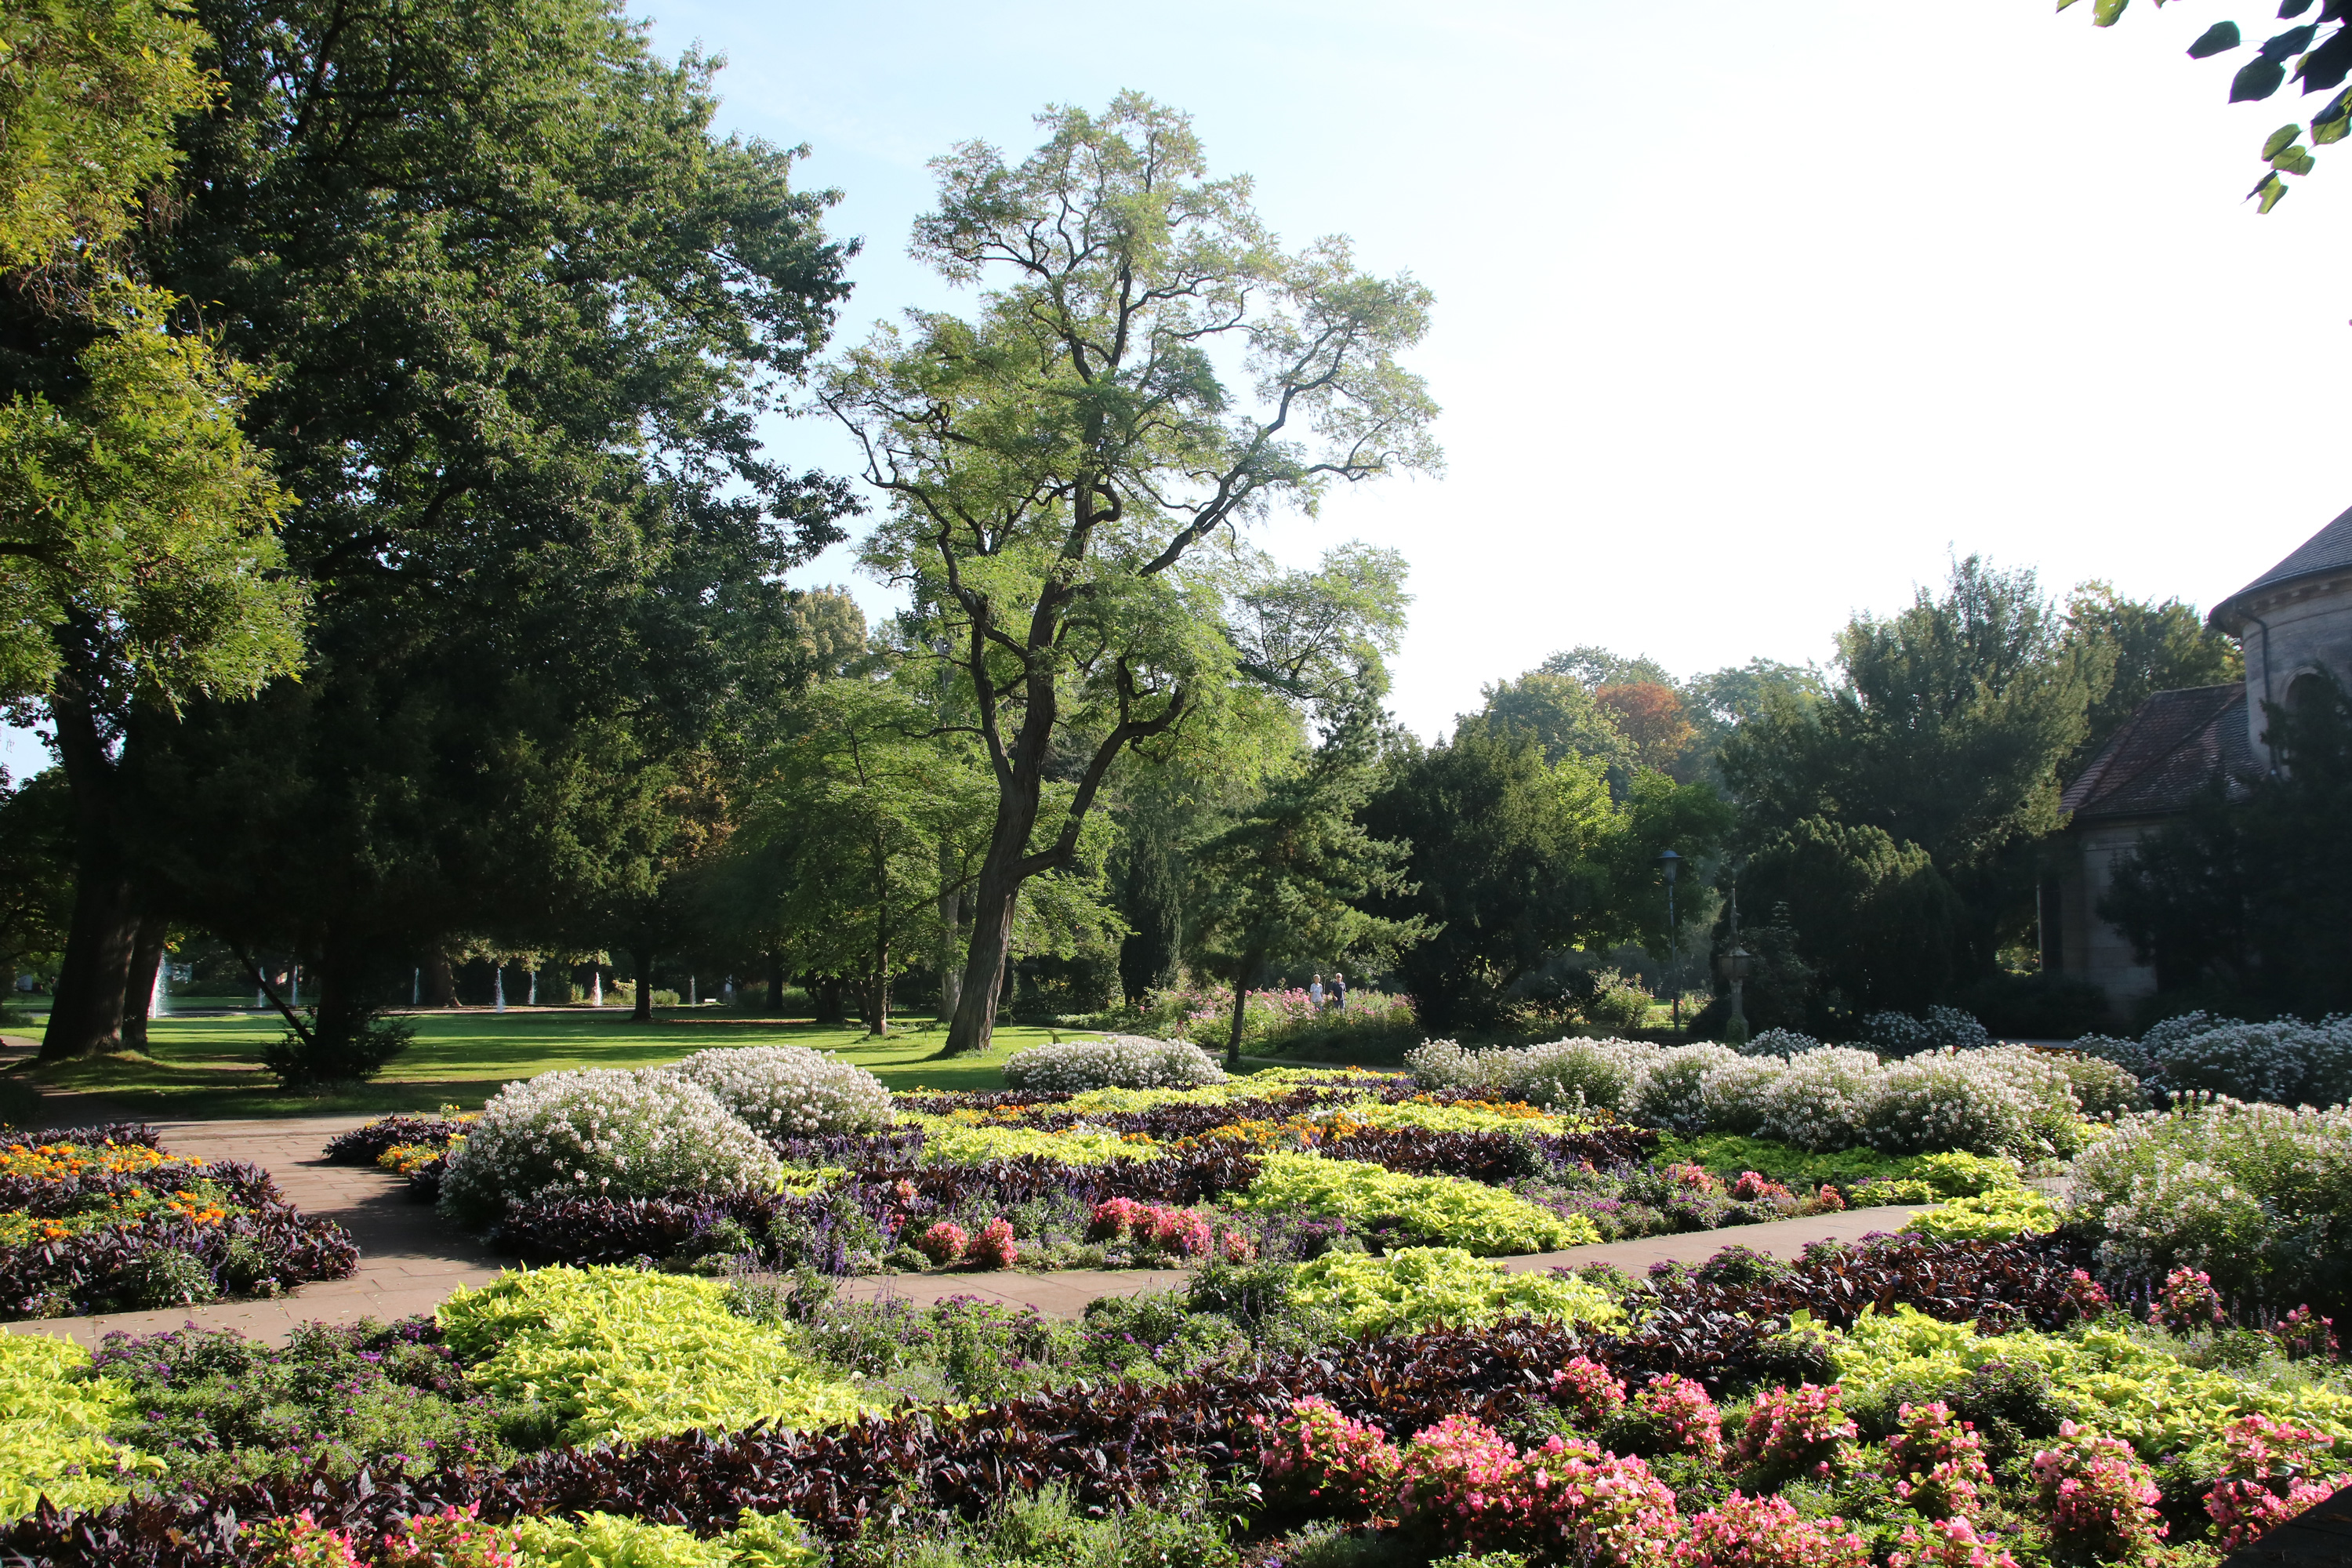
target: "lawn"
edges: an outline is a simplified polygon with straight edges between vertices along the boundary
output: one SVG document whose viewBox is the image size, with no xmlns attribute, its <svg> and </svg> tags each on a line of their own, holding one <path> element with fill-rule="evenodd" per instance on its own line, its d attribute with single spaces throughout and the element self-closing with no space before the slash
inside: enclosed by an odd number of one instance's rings
<svg viewBox="0 0 2352 1568">
<path fill-rule="evenodd" d="M 871 1039 L 859 1026 L 821 1026 L 810 1021 L 749 1018 L 714 1007 L 658 1009 L 651 1025 L 632 1024 L 621 1009 L 565 1008 L 415 1014 L 416 1041 L 377 1080 L 350 1090 L 316 1096 L 282 1094 L 260 1066 L 260 1050 L 284 1028 L 276 1018 L 249 1015 L 160 1019 L 150 1024 L 152 1054 L 114 1056 L 53 1067 L 18 1068 L 51 1089 L 100 1096 L 142 1116 L 163 1120 L 430 1110 L 449 1100 L 474 1110 L 507 1082 L 562 1068 L 640 1067 L 667 1062 L 710 1047 L 792 1044 L 840 1052 L 897 1089 L 970 1089 L 1003 1088 L 999 1068 L 1006 1055 L 1053 1037 L 1045 1027 L 1001 1025 L 989 1055 L 950 1061 L 931 1060 L 945 1039 L 944 1026 L 921 1019 L 897 1026 L 887 1039 Z"/>
</svg>

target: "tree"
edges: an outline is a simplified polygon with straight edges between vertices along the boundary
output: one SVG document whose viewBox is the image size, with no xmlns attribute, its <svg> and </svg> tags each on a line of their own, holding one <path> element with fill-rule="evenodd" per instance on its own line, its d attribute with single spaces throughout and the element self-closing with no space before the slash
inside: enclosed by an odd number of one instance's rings
<svg viewBox="0 0 2352 1568">
<path fill-rule="evenodd" d="M 1679 689 L 1685 714 L 1698 732 L 1683 763 L 1690 776 L 1720 778 L 1719 753 L 1724 741 L 1740 727 L 1782 704 L 1801 708 L 1825 695 L 1825 685 L 1816 666 L 1795 666 L 1759 657 L 1747 663 L 1693 677 Z"/>
<path fill-rule="evenodd" d="M 1447 745 L 1403 747 L 1391 756 L 1385 778 L 1362 812 L 1363 830 L 1377 841 L 1410 844 L 1409 885 L 1370 898 L 1366 908 L 1388 920 L 1419 921 L 1430 935 L 1401 954 L 1397 965 L 1426 1024 L 1433 1027 L 1475 1026 L 1486 1023 L 1504 988 L 1549 952 L 1576 945 L 1605 910 L 1608 877 L 1599 854 L 1617 826 L 1606 784 L 1597 767 L 1573 755 L 1549 765 L 1533 740 L 1466 722 Z"/>
<path fill-rule="evenodd" d="M 2352 699 L 2334 675 L 2300 677 L 2287 703 L 2265 706 L 2269 736 L 2284 764 L 2272 775 L 2216 781 L 2180 820 L 2148 837 L 2120 862 L 2098 912 L 2128 935 L 2141 962 L 2154 965 L 2163 991 L 2217 985 L 2252 1003 L 2318 1014 L 2352 1005 L 2352 839 L 2344 827 L 2352 817 Z"/>
<path fill-rule="evenodd" d="M 1672 686 L 1674 678 L 1660 665 L 1645 656 L 1627 658 L 1596 645 L 1582 645 L 1552 654 L 1538 668 L 1542 673 L 1569 677 L 1589 689 L 1618 684 L 1652 683 Z"/>
<path fill-rule="evenodd" d="M 2292 77 L 2307 95 L 2340 88 L 2352 69 L 2352 0 L 2319 0 L 2314 18 L 2270 36 L 2231 78 L 2229 101 L 2262 101 L 2273 96 Z M 2269 134 L 2260 151 L 2266 171 L 2249 195 L 2266 215 L 2287 192 L 2282 175 L 2308 175 L 2316 162 L 2311 149 L 2302 144 L 2303 125 L 2293 122 Z M 2352 132 L 2352 90 L 2339 91 L 2311 119 L 2310 132 L 2312 146 L 2331 145 Z M 2244 40 L 2237 22 L 2225 20 L 2213 23 L 2188 49 L 2192 59 L 2210 58 L 2240 48 Z M 2095 0 L 2094 25 L 2112 26 L 2127 8 L 2130 0 Z M 2312 13 L 2315 0 L 2283 0 L 2278 17 L 2291 20 Z M 2058 0 L 2061 12 L 2076 0 Z"/>
<path fill-rule="evenodd" d="M 1401 870 L 1411 846 L 1373 838 L 1356 819 L 1374 781 L 1374 727 L 1369 700 L 1341 721 L 1302 771 L 1276 781 L 1241 817 L 1197 850 L 1192 863 L 1197 884 L 1189 944 L 1200 964 L 1225 979 L 1234 991 L 1227 1064 L 1238 1068 L 1247 994 L 1274 965 L 1323 963 L 1374 967 L 1430 932 L 1423 918 L 1389 919 L 1365 911 L 1365 900 L 1411 896 Z"/>
<path fill-rule="evenodd" d="M 2157 691 L 2239 682 L 2243 679 L 2242 657 L 2235 643 L 2177 598 L 2157 603 L 2125 599 L 2105 582 L 2089 582 L 2078 586 L 2068 600 L 2066 635 L 2084 649 L 2086 671 L 2112 671 L 2087 708 L 2085 736 L 2063 773 L 2070 777 Z"/>
<path fill-rule="evenodd" d="M 285 535 L 291 562 L 316 588 L 315 669 L 248 704 L 201 703 L 167 732 L 131 738 L 121 765 L 139 784 L 140 827 L 184 903 L 212 926 L 306 953 L 320 979 L 320 1028 L 343 1027 L 378 992 L 375 974 L 457 932 L 506 948 L 586 945 L 547 937 L 551 919 L 605 900 L 649 851 L 648 819 L 717 744 L 707 725 L 748 670 L 733 624 L 780 628 L 789 595 L 774 579 L 843 534 L 839 483 L 781 469 L 760 453 L 755 420 L 801 373 L 844 292 L 844 248 L 823 234 L 827 195 L 792 189 L 792 153 L 711 135 L 711 65 L 655 58 L 641 31 L 599 0 L 534 0 L 490 9 L 442 0 L 375 12 L 289 0 L 263 8 L 208 7 L 226 96 L 221 112 L 186 124 L 180 225 L 145 243 L 146 265 L 221 321 L 226 342 L 270 376 L 245 416 L 299 503 Z"/>
<path fill-rule="evenodd" d="M 0 769 L 0 1001 L 14 993 L 16 967 L 25 960 L 57 952 L 63 944 L 71 906 L 72 868 L 72 805 L 62 773 L 50 768 L 16 785 Z"/>
<path fill-rule="evenodd" d="M 1748 858 L 1741 879 L 1742 892 L 1751 903 L 1775 910 L 1778 923 L 1793 931 L 1796 963 L 1782 965 L 1817 982 L 1821 991 L 1806 1005 L 1804 1023 L 1817 1028 L 1843 1029 L 1872 1010 L 1917 1011 L 1942 997 L 1953 983 L 1965 916 L 1958 896 L 1925 848 L 1896 840 L 1883 828 L 1812 816 L 1771 833 Z"/>
<path fill-rule="evenodd" d="M 935 716 L 887 684 L 852 679 L 818 686 L 803 701 L 796 735 L 781 748 L 757 788 L 757 803 L 745 825 L 746 844 L 763 855 L 786 944 L 805 968 L 859 976 L 870 1033 L 887 1035 L 891 979 L 936 950 L 941 895 L 961 889 L 977 868 L 992 814 L 992 782 L 964 737 L 936 735 Z"/>
<path fill-rule="evenodd" d="M 1884 860 L 1874 839 L 1863 848 L 1852 831 L 1876 828 L 1897 858 L 1919 850 L 1961 902 L 1949 954 L 1891 954 L 1891 960 L 1963 982 L 1991 973 L 2000 950 L 2031 921 L 2035 842 L 2058 825 L 2059 769 L 2083 738 L 2091 691 L 2107 678 L 2095 651 L 2073 641 L 2029 571 L 1998 572 L 1973 556 L 1956 563 L 1941 595 L 1919 589 L 1911 606 L 1886 619 L 1858 616 L 1838 637 L 1838 684 L 1819 701 L 1776 700 L 1724 742 L 1719 765 L 1743 806 L 1748 848 L 1759 852 L 1812 820 L 1836 830 L 1842 858 L 1874 867 Z M 1792 887 L 1758 897 L 1789 901 L 1810 962 L 1827 972 L 1831 956 L 1862 934 L 1851 925 L 1808 926 L 1834 909 L 1857 907 L 1832 893 L 1811 900 Z M 1903 987 L 1890 976 L 1856 988 L 1891 994 Z"/>
<path fill-rule="evenodd" d="M 1634 752 L 1613 710 L 1601 703 L 1586 682 L 1570 674 L 1538 668 L 1514 679 L 1482 688 L 1486 705 L 1477 719 L 1491 734 L 1522 736 L 1536 743 L 1547 763 L 1555 765 L 1571 757 L 1622 771 L 1633 765 Z"/>
<path fill-rule="evenodd" d="M 1633 767 L 1680 776 L 1680 766 L 1696 739 L 1698 731 L 1684 712 L 1682 701 L 1672 686 L 1656 680 L 1603 685 L 1593 693 L 1597 704 L 1607 712 L 1626 742 Z"/>
<path fill-rule="evenodd" d="M 969 956 L 946 1054 L 986 1048 L 1020 889 L 1031 879 L 1068 867 L 1113 765 L 1137 743 L 1168 733 L 1241 675 L 1207 542 L 1291 503 L 1311 509 L 1331 484 L 1438 464 L 1426 391 L 1394 358 L 1425 331 L 1430 295 L 1418 282 L 1365 276 L 1338 238 L 1285 254 L 1251 212 L 1247 179 L 1212 180 L 1187 119 L 1138 94 L 1122 94 L 1102 116 L 1060 108 L 1041 116 L 1050 139 L 1018 166 L 976 142 L 937 162 L 941 205 L 916 224 L 915 251 L 958 284 L 1003 279 L 982 295 L 976 319 L 913 311 L 906 333 L 885 330 L 836 367 L 821 396 L 863 443 L 868 479 L 892 503 L 864 552 L 869 565 L 911 588 L 929 648 L 954 668 L 999 787 L 991 846 L 973 890 Z M 1069 805 L 1050 837 L 1038 837 L 1045 785 L 1052 775 L 1075 781 Z M 1244 363 L 1255 396 L 1228 389 L 1220 368 Z"/>
<path fill-rule="evenodd" d="M 0 345 L 11 383 L 0 414 L 0 699 L 44 714 L 75 804 L 77 889 L 62 971 L 43 1047 L 44 1057 L 82 1053 L 117 1041 L 140 913 L 114 782 L 114 761 L 142 710 L 169 714 L 198 696 L 247 694 L 297 666 L 301 649 L 302 590 L 282 575 L 276 531 L 286 498 L 237 423 L 257 378 L 227 358 L 172 291 L 142 277 L 127 241 L 147 195 L 178 163 L 173 122 L 213 101 L 218 82 L 194 62 L 206 36 L 175 10 L 153 4 L 37 0 L 0 19 Z"/>
</svg>

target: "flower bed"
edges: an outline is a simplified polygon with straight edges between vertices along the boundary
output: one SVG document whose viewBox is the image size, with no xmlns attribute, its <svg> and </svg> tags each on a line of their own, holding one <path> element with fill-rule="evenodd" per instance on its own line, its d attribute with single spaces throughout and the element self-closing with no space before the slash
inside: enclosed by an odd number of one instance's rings
<svg viewBox="0 0 2352 1568">
<path fill-rule="evenodd" d="M 232 1295 L 275 1295 L 303 1282 L 348 1277 L 355 1267 L 359 1250 L 340 1226 L 301 1215 L 261 1169 L 237 1163 L 194 1161 L 173 1155 L 143 1127 L 112 1126 L 37 1132 L 0 1147 L 0 1317 L 17 1320 L 167 1307 Z"/>
</svg>

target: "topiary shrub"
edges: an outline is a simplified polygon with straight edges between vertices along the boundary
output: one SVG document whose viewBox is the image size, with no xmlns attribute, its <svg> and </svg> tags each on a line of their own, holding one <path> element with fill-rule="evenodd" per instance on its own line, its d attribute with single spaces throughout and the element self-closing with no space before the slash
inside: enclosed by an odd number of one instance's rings
<svg viewBox="0 0 2352 1568">
<path fill-rule="evenodd" d="M 772 1142 L 814 1135 L 864 1132 L 887 1127 L 892 1120 L 892 1095 L 875 1075 L 830 1054 L 801 1047 L 783 1046 L 711 1049 L 689 1055 L 672 1068 L 682 1078 L 710 1091 L 728 1110 Z"/>
<path fill-rule="evenodd" d="M 439 1210 L 457 1223 L 480 1228 L 498 1220 L 509 1202 L 572 1197 L 651 1198 L 684 1191 L 735 1192 L 773 1181 L 778 1166 L 766 1142 L 707 1089 L 664 1069 L 586 1069 L 551 1073 L 502 1089 L 453 1151 L 440 1182 Z"/>
</svg>

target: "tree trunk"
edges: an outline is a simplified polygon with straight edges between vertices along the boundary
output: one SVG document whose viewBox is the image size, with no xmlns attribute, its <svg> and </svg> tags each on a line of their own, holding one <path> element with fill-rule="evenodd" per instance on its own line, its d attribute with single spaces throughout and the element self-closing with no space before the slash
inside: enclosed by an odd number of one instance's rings
<svg viewBox="0 0 2352 1568">
<path fill-rule="evenodd" d="M 76 863 L 74 903 L 52 1006 L 39 1054 L 43 1061 L 68 1059 L 118 1048 L 138 919 L 118 822 L 116 766 L 94 710 L 62 681 L 48 701 L 58 753 L 69 787 L 74 815 Z"/>
<path fill-rule="evenodd" d="M 429 957 L 425 966 L 427 984 L 427 1005 L 437 1008 L 456 1008 L 457 1005 L 454 967 L 446 951 L 436 950 Z"/>
<path fill-rule="evenodd" d="M 157 984 L 165 954 L 167 924 L 161 917 L 151 914 L 139 920 L 134 938 L 132 954 L 126 983 L 121 1038 L 127 1048 L 144 1052 L 150 1047 L 148 1026 Z"/>
<path fill-rule="evenodd" d="M 941 1019 L 951 1019 L 957 1012 L 962 990 L 962 969 L 959 938 L 962 900 L 961 892 L 943 892 L 938 902 L 942 932 L 938 964 L 941 995 L 936 1016 Z M 950 879 L 954 869 L 949 851 L 943 844 L 940 854 L 941 879 L 943 883 Z"/>
<path fill-rule="evenodd" d="M 845 1020 L 844 994 L 845 985 L 841 976 L 829 974 L 810 977 L 815 1021 L 821 1023 L 839 1023 Z"/>
<path fill-rule="evenodd" d="M 767 958 L 767 994 L 765 1000 L 765 1012 L 772 1016 L 782 1016 L 785 1011 L 783 999 L 787 978 L 781 953 L 770 953 Z"/>
<path fill-rule="evenodd" d="M 1241 1046 L 1245 1011 L 1245 1001 L 1252 989 L 1246 976 L 1256 972 L 1260 961 L 1253 954 L 1237 966 L 1234 1003 L 1225 1063 L 1230 1070 L 1238 1070 L 1241 1065 Z"/>
<path fill-rule="evenodd" d="M 652 984 L 654 954 L 648 947 L 639 947 L 631 949 L 636 981 L 631 1022 L 650 1023 L 652 1016 Z"/>
</svg>

